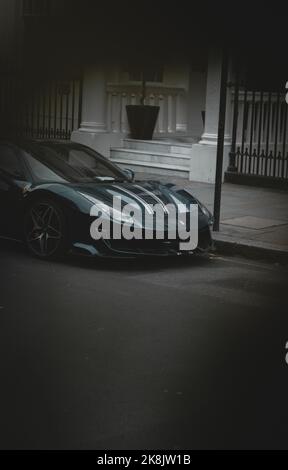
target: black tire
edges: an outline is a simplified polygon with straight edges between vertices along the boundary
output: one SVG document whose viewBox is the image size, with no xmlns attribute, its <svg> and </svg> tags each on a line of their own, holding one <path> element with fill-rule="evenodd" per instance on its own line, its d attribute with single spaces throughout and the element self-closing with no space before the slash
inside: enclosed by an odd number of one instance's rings
<svg viewBox="0 0 288 470">
<path fill-rule="evenodd" d="M 28 250 L 35 256 L 42 259 L 47 259 L 56 258 L 64 254 L 67 249 L 67 225 L 63 211 L 59 205 L 51 199 L 42 198 L 32 202 L 27 209 L 24 220 L 24 230 L 25 240 Z"/>
</svg>

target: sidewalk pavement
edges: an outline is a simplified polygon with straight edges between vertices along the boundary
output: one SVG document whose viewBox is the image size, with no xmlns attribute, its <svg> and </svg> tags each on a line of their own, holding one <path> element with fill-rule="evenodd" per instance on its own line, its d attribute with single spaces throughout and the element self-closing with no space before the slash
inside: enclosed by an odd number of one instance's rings
<svg viewBox="0 0 288 470">
<path fill-rule="evenodd" d="M 217 251 L 233 254 L 240 254 L 248 257 L 267 258 L 277 261 L 288 261 L 288 191 L 282 190 L 238 185 L 229 183 L 223 183 L 222 188 L 220 228 L 220 232 L 213 232 L 213 237 Z M 175 183 L 183 187 L 196 196 L 213 214 L 214 184 L 195 182 L 180 178 L 138 173 L 134 176 L 138 179 L 152 179 Z"/>
</svg>

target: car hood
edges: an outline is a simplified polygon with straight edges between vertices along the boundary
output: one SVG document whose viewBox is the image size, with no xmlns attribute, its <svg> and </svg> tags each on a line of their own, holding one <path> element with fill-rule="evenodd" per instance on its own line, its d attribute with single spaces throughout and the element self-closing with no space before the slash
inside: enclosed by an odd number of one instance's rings
<svg viewBox="0 0 288 470">
<path fill-rule="evenodd" d="M 113 206 L 113 197 L 121 197 L 122 206 L 127 204 L 139 205 L 142 211 L 147 210 L 147 206 L 151 207 L 157 204 L 165 210 L 165 206 L 169 204 L 176 206 L 183 203 L 187 206 L 198 203 L 197 199 L 184 189 L 173 185 L 166 185 L 156 181 L 136 181 L 134 182 L 115 182 L 109 183 L 105 182 L 99 183 L 87 183 L 73 184 L 73 189 L 79 193 L 85 196 L 91 197 L 91 203 L 93 198 L 111 207 Z M 199 206 L 199 212 L 198 223 L 200 228 L 208 223 L 208 217 L 204 215 Z"/>
</svg>

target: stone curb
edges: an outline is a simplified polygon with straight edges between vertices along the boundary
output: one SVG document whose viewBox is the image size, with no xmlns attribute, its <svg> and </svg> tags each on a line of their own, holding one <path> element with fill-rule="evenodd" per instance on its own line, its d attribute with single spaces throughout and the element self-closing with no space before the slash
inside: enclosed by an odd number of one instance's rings
<svg viewBox="0 0 288 470">
<path fill-rule="evenodd" d="M 281 264 L 288 264 L 288 248 L 287 250 L 272 244 L 264 244 L 260 242 L 240 239 L 241 238 L 232 237 L 219 233 L 214 232 L 212 235 L 215 253 L 223 254 L 233 256 L 241 256 L 250 259 L 255 259 L 268 261 Z"/>
</svg>

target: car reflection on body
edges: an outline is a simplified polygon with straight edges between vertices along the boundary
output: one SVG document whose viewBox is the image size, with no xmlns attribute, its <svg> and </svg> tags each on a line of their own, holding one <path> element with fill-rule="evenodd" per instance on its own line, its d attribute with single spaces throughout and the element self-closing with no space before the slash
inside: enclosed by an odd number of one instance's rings
<svg viewBox="0 0 288 470">
<path fill-rule="evenodd" d="M 211 245 L 210 226 L 213 220 L 209 210 L 187 191 L 172 184 L 165 184 L 158 181 L 135 181 L 132 170 L 123 170 L 90 148 L 77 143 L 33 140 L 0 141 L 0 213 L 1 219 L 0 236 L 24 241 L 31 253 L 41 258 L 51 258 L 67 252 L 74 252 L 92 256 L 107 257 L 162 256 L 185 254 L 207 251 Z M 160 202 L 164 206 L 179 201 L 187 206 L 198 203 L 198 244 L 195 250 L 184 253 L 179 246 L 179 239 L 169 239 L 167 233 L 163 239 L 154 238 L 150 239 L 108 239 L 94 240 L 91 236 L 91 207 L 97 200 L 109 210 L 112 206 L 113 198 L 118 196 L 128 203 L 136 204 L 144 210 L 147 204 L 153 205 Z M 110 222 L 122 222 L 113 219 L 113 214 Z"/>
</svg>

